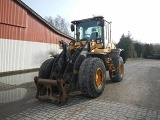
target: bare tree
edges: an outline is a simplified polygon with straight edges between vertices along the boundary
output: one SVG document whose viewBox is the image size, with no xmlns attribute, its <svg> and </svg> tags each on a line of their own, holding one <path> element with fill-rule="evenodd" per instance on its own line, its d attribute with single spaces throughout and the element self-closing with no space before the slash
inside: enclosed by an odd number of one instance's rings
<svg viewBox="0 0 160 120">
<path fill-rule="evenodd" d="M 66 19 L 65 19 L 59 15 L 58 15 L 54 18 L 50 16 L 49 17 L 45 17 L 46 20 L 57 29 L 66 34 L 70 36 L 71 36 L 71 33 L 69 29 L 70 24 L 68 23 Z"/>
<path fill-rule="evenodd" d="M 50 24 L 54 26 L 54 18 L 50 16 L 49 17 L 45 17 L 45 21 L 46 19 Z"/>
</svg>

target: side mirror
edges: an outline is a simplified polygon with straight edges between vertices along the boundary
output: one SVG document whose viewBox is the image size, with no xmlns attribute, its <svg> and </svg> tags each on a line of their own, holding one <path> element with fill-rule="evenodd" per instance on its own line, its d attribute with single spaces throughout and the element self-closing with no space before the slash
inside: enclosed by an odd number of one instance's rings
<svg viewBox="0 0 160 120">
<path fill-rule="evenodd" d="M 75 29 L 74 24 L 71 24 L 71 30 L 72 32 L 76 30 Z"/>
</svg>

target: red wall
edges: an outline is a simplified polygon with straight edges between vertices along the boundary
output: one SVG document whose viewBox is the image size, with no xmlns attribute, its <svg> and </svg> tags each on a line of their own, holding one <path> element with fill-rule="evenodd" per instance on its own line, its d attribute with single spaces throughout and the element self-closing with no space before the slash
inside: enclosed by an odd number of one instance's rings
<svg viewBox="0 0 160 120">
<path fill-rule="evenodd" d="M 27 11 L 25 10 L 20 6 L 16 4 L 14 0 L 0 0 L 0 23 L 7 24 L 14 26 L 26 27 L 26 23 Z"/>
<path fill-rule="evenodd" d="M 58 41 L 63 40 L 67 42 L 71 41 L 70 40 L 70 38 L 57 33 L 56 31 L 52 29 L 48 26 L 41 20 L 24 8 L 15 1 L 13 0 L 0 0 L 0 38 L 18 40 L 30 41 L 37 42 L 54 43 L 58 43 Z"/>
</svg>

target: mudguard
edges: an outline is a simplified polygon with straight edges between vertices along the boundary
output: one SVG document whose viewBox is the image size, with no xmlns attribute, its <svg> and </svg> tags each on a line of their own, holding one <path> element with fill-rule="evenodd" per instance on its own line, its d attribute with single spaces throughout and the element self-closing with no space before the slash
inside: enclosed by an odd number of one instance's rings
<svg viewBox="0 0 160 120">
<path fill-rule="evenodd" d="M 105 58 L 108 58 L 110 56 L 107 54 L 102 54 L 98 52 L 88 52 L 87 55 L 87 57 L 97 57 L 102 59 L 104 63 L 106 70 L 108 69 L 108 64 L 107 66 Z"/>
<path fill-rule="evenodd" d="M 116 58 L 121 57 L 123 58 L 123 60 L 124 64 L 126 62 L 125 53 L 123 49 L 118 48 L 116 49 L 112 49 L 110 54 L 111 58 L 113 58 L 118 57 Z"/>
</svg>

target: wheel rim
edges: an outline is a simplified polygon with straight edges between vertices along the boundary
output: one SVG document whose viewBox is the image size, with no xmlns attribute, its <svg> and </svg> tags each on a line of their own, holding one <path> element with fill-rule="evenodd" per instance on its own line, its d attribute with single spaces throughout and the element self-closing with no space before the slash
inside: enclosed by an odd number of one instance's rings
<svg viewBox="0 0 160 120">
<path fill-rule="evenodd" d="M 121 78 L 123 76 L 124 68 L 123 64 L 121 63 L 119 67 L 119 71 Z"/>
<path fill-rule="evenodd" d="M 103 79 L 103 73 L 101 69 L 99 67 L 96 72 L 96 85 L 99 89 L 102 85 Z"/>
</svg>

